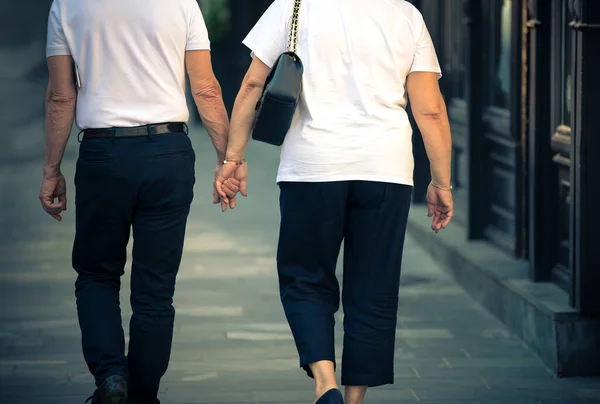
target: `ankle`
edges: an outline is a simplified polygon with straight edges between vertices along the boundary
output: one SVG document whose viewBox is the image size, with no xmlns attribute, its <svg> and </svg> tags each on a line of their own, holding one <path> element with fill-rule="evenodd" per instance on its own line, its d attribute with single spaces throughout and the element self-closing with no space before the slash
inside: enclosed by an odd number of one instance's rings
<svg viewBox="0 0 600 404">
<path fill-rule="evenodd" d="M 316 395 L 317 399 L 327 392 L 332 389 L 339 389 L 339 387 L 336 382 L 332 382 L 334 383 L 328 382 L 330 383 L 317 383 L 316 388 Z"/>
<path fill-rule="evenodd" d="M 364 399 L 367 391 L 367 386 L 345 386 L 345 395 L 344 404 L 363 404 Z"/>
<path fill-rule="evenodd" d="M 317 399 L 327 392 L 332 389 L 339 389 L 336 378 L 334 373 L 330 376 L 325 378 L 315 378 L 315 390 Z"/>
<path fill-rule="evenodd" d="M 334 366 L 333 362 L 329 361 L 319 361 L 321 362 L 316 362 L 309 365 L 314 377 L 316 394 L 317 399 L 328 391 L 332 389 L 338 389 L 337 379 L 336 379 Z"/>
</svg>

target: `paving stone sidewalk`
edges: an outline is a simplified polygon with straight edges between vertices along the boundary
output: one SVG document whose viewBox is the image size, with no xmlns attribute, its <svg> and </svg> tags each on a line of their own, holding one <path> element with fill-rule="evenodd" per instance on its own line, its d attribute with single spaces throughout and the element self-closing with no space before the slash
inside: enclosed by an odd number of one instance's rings
<svg viewBox="0 0 600 404">
<path fill-rule="evenodd" d="M 253 144 L 248 155 L 252 174 L 248 198 L 242 200 L 235 211 L 221 214 L 211 202 L 211 175 L 215 159 L 207 136 L 195 128 L 191 133 L 197 152 L 196 196 L 189 224 L 185 254 L 177 289 L 176 302 L 177 316 L 172 362 L 161 389 L 160 399 L 165 404 L 220 403 L 313 403 L 312 383 L 299 368 L 294 345 L 279 302 L 274 259 L 278 224 L 277 189 L 273 182 L 278 158 L 276 149 Z M 562 380 L 554 378 L 538 359 L 497 321 L 475 303 L 409 237 L 406 243 L 400 303 L 396 355 L 396 377 L 394 385 L 370 391 L 366 403 L 373 404 L 414 402 L 433 403 L 531 403 L 600 403 L 600 380 Z M 71 243 L 74 231 L 72 185 L 69 189 L 70 208 L 63 223 L 54 223 L 43 214 L 37 200 L 41 161 L 32 161 L 13 167 L 0 166 L 0 184 L 4 193 L 0 203 L 2 232 L 0 236 L 0 404 L 82 404 L 93 390 L 92 377 L 87 373 L 81 354 L 73 291 L 74 275 L 69 263 Z M 123 313 L 128 316 L 128 281 L 125 277 L 123 284 Z M 64 170 L 71 184 L 75 165 L 72 160 L 65 164 Z M 341 352 L 341 312 L 338 318 L 338 356 Z M 68 149 L 75 150 L 77 142 L 71 142 Z"/>
</svg>

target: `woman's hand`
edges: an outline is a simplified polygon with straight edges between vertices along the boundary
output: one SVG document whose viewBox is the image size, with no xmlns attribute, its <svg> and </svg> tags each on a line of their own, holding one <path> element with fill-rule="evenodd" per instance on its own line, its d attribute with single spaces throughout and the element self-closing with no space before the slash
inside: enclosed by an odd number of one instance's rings
<svg viewBox="0 0 600 404">
<path fill-rule="evenodd" d="M 452 191 L 440 189 L 431 184 L 430 183 L 427 193 L 428 213 L 428 217 L 433 217 L 431 228 L 437 233 L 447 227 L 453 216 L 453 202 Z"/>
</svg>

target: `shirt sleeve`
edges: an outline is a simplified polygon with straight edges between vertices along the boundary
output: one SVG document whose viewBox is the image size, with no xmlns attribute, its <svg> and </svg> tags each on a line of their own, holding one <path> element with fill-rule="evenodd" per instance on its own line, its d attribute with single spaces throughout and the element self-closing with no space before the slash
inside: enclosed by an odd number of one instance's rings
<svg viewBox="0 0 600 404">
<path fill-rule="evenodd" d="M 72 55 L 63 30 L 60 5 L 58 0 L 54 0 L 51 7 L 48 22 L 47 36 L 46 55 L 47 57 L 63 55 Z"/>
<path fill-rule="evenodd" d="M 258 58 L 270 68 L 272 67 L 281 54 L 287 50 L 287 44 L 288 34 L 286 29 L 287 23 L 291 16 L 291 9 L 290 16 L 286 19 L 287 4 L 287 0 L 276 0 L 271 5 L 243 41 L 243 43 L 252 51 L 252 55 Z"/>
<path fill-rule="evenodd" d="M 409 73 L 416 72 L 429 72 L 438 73 L 438 79 L 442 77 L 441 69 L 434 45 L 432 39 L 421 14 L 418 12 L 418 17 L 414 23 L 416 34 L 416 48 L 412 64 Z"/>
<path fill-rule="evenodd" d="M 208 32 L 205 21 L 197 1 L 196 0 L 192 0 L 192 10 L 190 14 L 188 34 L 186 50 L 210 50 L 210 41 Z"/>
</svg>

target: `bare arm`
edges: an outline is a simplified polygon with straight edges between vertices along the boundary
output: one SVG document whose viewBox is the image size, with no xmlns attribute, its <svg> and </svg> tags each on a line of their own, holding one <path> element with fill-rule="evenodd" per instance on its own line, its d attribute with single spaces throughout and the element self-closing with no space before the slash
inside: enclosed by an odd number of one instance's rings
<svg viewBox="0 0 600 404">
<path fill-rule="evenodd" d="M 256 114 L 255 107 L 262 93 L 265 82 L 269 72 L 270 68 L 255 56 L 244 79 L 240 90 L 236 98 L 232 115 L 229 139 L 227 147 L 226 158 L 229 162 L 223 166 L 216 181 L 216 187 L 222 200 L 232 208 L 236 206 L 236 191 L 231 189 L 229 185 L 232 180 L 239 180 L 239 189 L 243 196 L 247 196 L 247 181 L 248 173 L 247 164 L 243 160 L 251 133 L 253 124 Z M 226 187 L 232 192 L 227 192 Z"/>
<path fill-rule="evenodd" d="M 431 168 L 431 176 L 434 183 L 442 187 L 450 187 L 451 179 L 451 132 L 446 107 L 439 86 L 437 73 L 423 72 L 413 72 L 408 76 L 406 85 L 412 111 L 423 138 Z"/>
<path fill-rule="evenodd" d="M 229 127 L 228 115 L 223 102 L 221 88 L 214 74 L 211 61 L 211 56 L 210 51 L 205 50 L 186 51 L 186 67 L 190 82 L 192 94 L 201 118 L 211 140 L 217 154 L 217 159 L 218 163 L 222 163 L 225 158 L 225 154 L 227 146 Z"/>
<path fill-rule="evenodd" d="M 73 60 L 71 56 L 53 56 L 48 58 L 49 78 L 49 83 L 46 95 L 45 103 L 46 109 L 46 121 L 45 125 L 46 139 L 46 154 L 44 168 L 44 177 L 55 175 L 60 172 L 60 166 L 64 153 L 72 128 L 74 122 L 77 93 L 76 93 L 73 69 Z"/>
<path fill-rule="evenodd" d="M 240 90 L 236 98 L 232 115 L 230 135 L 227 150 L 227 158 L 233 161 L 240 161 L 243 157 L 247 147 L 256 113 L 255 108 L 258 101 L 262 93 L 266 79 L 270 70 L 268 66 L 259 59 L 255 57 L 244 79 Z"/>
<path fill-rule="evenodd" d="M 61 213 L 67 209 L 66 188 L 65 178 L 60 171 L 60 167 L 72 128 L 74 120 L 77 94 L 74 81 L 73 60 L 71 56 L 62 55 L 48 57 L 49 82 L 45 99 L 46 115 L 45 129 L 46 135 L 46 153 L 43 171 L 43 179 L 39 197 L 45 211 L 58 221 L 62 220 Z"/>
</svg>

